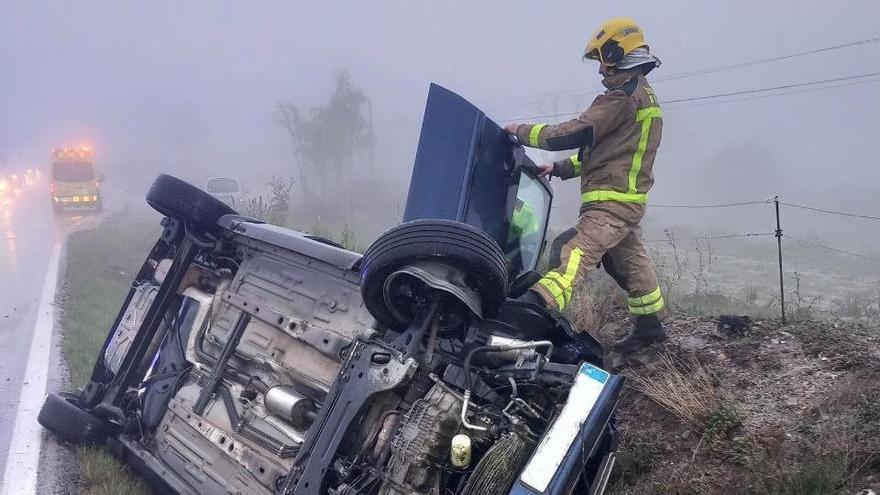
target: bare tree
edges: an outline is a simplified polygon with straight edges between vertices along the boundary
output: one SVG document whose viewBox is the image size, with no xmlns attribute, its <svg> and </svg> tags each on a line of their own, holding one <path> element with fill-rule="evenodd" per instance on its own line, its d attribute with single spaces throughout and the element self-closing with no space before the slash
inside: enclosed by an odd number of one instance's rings
<svg viewBox="0 0 880 495">
<path fill-rule="evenodd" d="M 287 131 L 294 146 L 294 152 L 298 165 L 301 184 L 305 193 L 309 193 L 309 176 L 315 176 L 325 191 L 331 183 L 335 183 L 345 176 L 345 171 L 358 161 L 357 152 L 364 151 L 368 162 L 375 139 L 372 127 L 369 98 L 358 88 L 354 86 L 348 73 L 343 71 L 335 75 L 335 89 L 327 105 L 310 109 L 307 118 L 294 103 L 279 103 L 279 121 Z"/>
</svg>

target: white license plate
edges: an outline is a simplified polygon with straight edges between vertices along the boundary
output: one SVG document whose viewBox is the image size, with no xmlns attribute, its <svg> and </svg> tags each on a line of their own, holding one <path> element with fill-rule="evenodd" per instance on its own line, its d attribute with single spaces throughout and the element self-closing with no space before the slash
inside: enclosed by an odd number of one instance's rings
<svg viewBox="0 0 880 495">
<path fill-rule="evenodd" d="M 520 477 L 523 483 L 540 492 L 545 492 L 555 474 L 565 458 L 582 425 L 592 411 L 608 380 L 610 373 L 584 362 L 580 368 L 563 410 L 541 441 Z"/>
</svg>

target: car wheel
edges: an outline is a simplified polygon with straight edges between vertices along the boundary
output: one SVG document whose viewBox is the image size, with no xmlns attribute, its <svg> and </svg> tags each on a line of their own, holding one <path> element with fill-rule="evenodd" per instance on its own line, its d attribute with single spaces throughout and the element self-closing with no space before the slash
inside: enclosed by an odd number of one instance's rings
<svg viewBox="0 0 880 495">
<path fill-rule="evenodd" d="M 154 209 L 166 216 L 185 221 L 202 230 L 213 230 L 217 228 L 216 222 L 221 217 L 228 214 L 236 214 L 235 210 L 221 201 L 191 184 L 172 176 L 165 174 L 160 174 L 156 179 L 147 194 L 146 201 Z"/>
<path fill-rule="evenodd" d="M 77 395 L 64 393 L 60 394 L 50 393 L 45 400 L 38 416 L 38 422 L 45 428 L 63 440 L 80 445 L 100 445 L 105 442 L 107 434 L 107 427 L 103 421 L 82 408 L 82 403 Z"/>
<path fill-rule="evenodd" d="M 364 302 L 371 314 L 380 322 L 392 328 L 399 328 L 405 324 L 394 317 L 392 311 L 387 307 L 384 296 L 384 284 L 389 275 L 406 265 L 418 261 L 427 260 L 443 263 L 462 270 L 467 274 L 466 283 L 480 295 L 483 317 L 493 317 L 506 299 L 508 274 L 504 254 L 496 242 L 482 231 L 468 224 L 446 220 L 415 220 L 395 227 L 382 234 L 366 251 L 361 262 L 361 289 Z"/>
</svg>

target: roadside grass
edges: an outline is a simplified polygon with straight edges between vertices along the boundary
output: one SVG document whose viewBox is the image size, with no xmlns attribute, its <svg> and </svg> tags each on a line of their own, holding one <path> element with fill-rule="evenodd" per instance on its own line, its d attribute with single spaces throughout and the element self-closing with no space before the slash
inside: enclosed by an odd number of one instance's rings
<svg viewBox="0 0 880 495">
<path fill-rule="evenodd" d="M 657 362 L 650 372 L 639 370 L 629 372 L 626 377 L 631 380 L 635 389 L 683 421 L 704 428 L 714 413 L 722 407 L 722 400 L 716 389 L 715 382 L 708 370 L 695 359 L 683 359 L 669 352 L 661 352 Z"/>
<path fill-rule="evenodd" d="M 118 311 L 126 296 L 132 279 L 158 236 L 158 221 L 134 221 L 120 217 L 110 217 L 93 229 L 75 232 L 69 235 L 61 302 L 62 348 L 68 367 L 71 387 L 77 390 L 88 381 L 94 362 Z M 105 450 L 98 448 L 80 448 L 77 454 L 82 480 L 82 493 L 90 495 L 131 494 L 150 494 L 150 489 L 142 480 Z"/>
<path fill-rule="evenodd" d="M 117 495 L 121 494 L 140 495 L 147 495 L 153 493 L 147 484 L 126 466 L 104 449 L 91 447 L 81 447 L 78 453 L 79 466 L 83 484 L 81 494 L 86 495 Z"/>
</svg>

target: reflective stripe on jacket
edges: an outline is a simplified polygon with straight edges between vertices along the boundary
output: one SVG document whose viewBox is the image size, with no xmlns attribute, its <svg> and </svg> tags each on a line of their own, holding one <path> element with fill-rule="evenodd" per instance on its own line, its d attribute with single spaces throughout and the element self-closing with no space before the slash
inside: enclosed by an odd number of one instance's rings
<svg viewBox="0 0 880 495">
<path fill-rule="evenodd" d="M 662 134 L 662 113 L 653 90 L 638 68 L 606 77 L 602 82 L 609 90 L 596 98 L 589 108 L 575 119 L 555 125 L 540 124 L 519 126 L 517 133 L 519 140 L 529 146 L 549 150 L 578 149 L 578 153 L 555 163 L 553 174 L 564 179 L 581 176 L 582 203 L 609 201 L 643 205 L 647 202 L 647 194 L 653 184 L 653 165 Z"/>
</svg>

